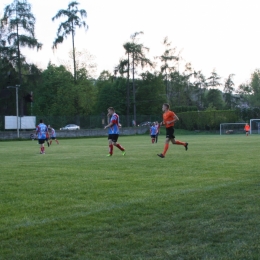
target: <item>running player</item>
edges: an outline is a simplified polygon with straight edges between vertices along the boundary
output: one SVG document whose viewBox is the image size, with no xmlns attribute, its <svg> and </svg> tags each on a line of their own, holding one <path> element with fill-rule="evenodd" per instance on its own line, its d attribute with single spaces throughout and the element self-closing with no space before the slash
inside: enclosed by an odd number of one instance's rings
<svg viewBox="0 0 260 260">
<path fill-rule="evenodd" d="M 246 132 L 246 136 L 248 136 L 250 129 L 250 127 L 248 123 L 247 122 L 244 128 L 244 129 Z"/>
<path fill-rule="evenodd" d="M 160 133 L 160 125 L 157 120 L 155 123 L 155 125 L 157 129 L 157 133 L 155 139 L 156 144 L 158 141 L 158 136 Z"/>
<path fill-rule="evenodd" d="M 164 103 L 162 107 L 163 113 L 164 111 L 163 117 L 163 121 L 161 124 L 165 125 L 166 129 L 166 138 L 165 145 L 163 153 L 159 154 L 157 154 L 159 157 L 164 158 L 167 151 L 169 147 L 169 143 L 171 140 L 172 144 L 180 145 L 183 145 L 187 151 L 188 149 L 188 144 L 187 142 L 183 142 L 176 140 L 175 141 L 174 130 L 174 126 L 175 122 L 179 120 L 179 119 L 176 114 L 172 111 L 169 110 L 170 106 L 168 105 L 170 104 Z"/>
<path fill-rule="evenodd" d="M 156 128 L 155 124 L 154 122 L 150 128 L 150 134 L 152 143 L 154 144 L 156 138 L 157 132 L 157 126 Z"/>
<path fill-rule="evenodd" d="M 50 135 L 51 140 L 50 141 L 50 146 L 52 144 L 52 140 L 55 140 L 57 144 L 59 144 L 58 140 L 56 138 L 56 133 L 54 128 L 52 128 L 49 124 L 48 128 L 51 132 L 51 137 Z"/>
<path fill-rule="evenodd" d="M 42 119 L 41 118 L 40 123 L 36 128 L 36 134 L 38 137 L 38 142 L 40 145 L 40 154 L 45 154 L 45 150 L 44 143 L 46 139 L 46 135 L 48 131 L 47 126 L 44 124 Z"/>
<path fill-rule="evenodd" d="M 50 138 L 48 130 L 48 129 L 47 127 L 46 138 L 47 139 L 45 139 L 49 148 L 50 145 L 49 140 Z"/>
<path fill-rule="evenodd" d="M 110 120 L 108 125 L 103 128 L 106 129 L 108 128 L 108 132 L 109 150 L 109 154 L 106 156 L 112 156 L 113 154 L 113 146 L 115 146 L 122 151 L 123 157 L 126 153 L 126 152 L 124 148 L 119 144 L 117 142 L 119 135 L 119 127 L 121 127 L 121 125 L 119 122 L 119 116 L 115 113 L 115 109 L 113 107 L 109 107 L 108 110 L 108 116 L 111 116 Z"/>
</svg>

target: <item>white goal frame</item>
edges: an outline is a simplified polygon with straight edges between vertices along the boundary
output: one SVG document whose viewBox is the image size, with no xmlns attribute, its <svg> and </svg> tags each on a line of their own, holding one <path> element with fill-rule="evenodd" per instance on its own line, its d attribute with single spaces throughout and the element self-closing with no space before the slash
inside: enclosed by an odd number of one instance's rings
<svg viewBox="0 0 260 260">
<path fill-rule="evenodd" d="M 255 121 L 259 121 L 260 124 L 260 119 L 250 119 L 250 134 L 252 134 L 252 122 Z M 258 134 L 260 134 L 259 129 L 258 130 Z"/>
<path fill-rule="evenodd" d="M 220 135 L 222 135 L 222 126 L 225 125 L 245 125 L 245 123 L 221 123 L 220 126 Z M 251 122 L 251 121 L 250 120 L 250 122 Z"/>
</svg>

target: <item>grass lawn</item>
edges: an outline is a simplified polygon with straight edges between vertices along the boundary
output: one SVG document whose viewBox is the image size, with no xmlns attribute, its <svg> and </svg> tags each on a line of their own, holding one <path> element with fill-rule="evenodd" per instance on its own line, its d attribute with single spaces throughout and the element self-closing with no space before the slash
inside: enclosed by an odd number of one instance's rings
<svg viewBox="0 0 260 260">
<path fill-rule="evenodd" d="M 260 259 L 260 167 L 259 160 L 260 136 L 246 136 L 190 135 L 178 136 L 180 140 L 189 142 L 189 150 L 185 151 L 184 147 L 171 145 L 165 158 L 161 159 L 155 155 L 162 152 L 164 144 L 164 137 L 160 135 L 158 144 L 151 144 L 149 135 L 141 136 L 122 137 L 118 140 L 127 150 L 126 157 L 122 156 L 121 152 L 116 148 L 113 157 L 106 157 L 108 149 L 106 138 L 60 140 L 60 146 L 54 142 L 50 148 L 46 147 L 46 155 L 40 155 L 37 141 L 0 141 L 0 259 L 45 259 L 230 259 Z"/>
</svg>

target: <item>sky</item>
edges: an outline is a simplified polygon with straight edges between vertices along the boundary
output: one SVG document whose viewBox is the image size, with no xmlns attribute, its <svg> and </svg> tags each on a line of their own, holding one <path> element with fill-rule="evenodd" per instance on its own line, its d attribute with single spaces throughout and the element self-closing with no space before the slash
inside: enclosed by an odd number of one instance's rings
<svg viewBox="0 0 260 260">
<path fill-rule="evenodd" d="M 163 39 L 167 36 L 177 50 L 177 52 L 181 51 L 182 63 L 190 62 L 196 71 L 201 70 L 205 76 L 209 77 L 214 68 L 221 77 L 223 82 L 230 74 L 235 74 L 234 81 L 236 86 L 249 81 L 251 75 L 255 69 L 260 68 L 260 17 L 259 13 L 260 7 L 260 0 L 146 0 L 87 0 L 79 1 L 79 9 L 85 9 L 87 13 L 86 21 L 89 30 L 77 29 L 75 43 L 77 50 L 87 49 L 95 58 L 97 65 L 97 75 L 104 70 L 112 71 L 124 54 L 123 44 L 130 40 L 130 36 L 135 32 L 144 31 L 139 42 L 150 48 L 149 58 L 162 55 L 164 48 L 162 44 Z M 52 22 L 51 18 L 61 9 L 66 9 L 70 1 L 64 0 L 46 0 L 42 1 L 36 0 L 27 0 L 32 6 L 32 12 L 36 19 L 35 36 L 43 45 L 42 50 L 22 50 L 28 61 L 37 64 L 40 68 L 45 69 L 49 61 L 58 65 L 64 60 L 69 60 L 68 55 L 72 48 L 72 43 L 70 35 L 54 52 L 51 47 L 56 35 L 58 26 L 63 20 Z M 4 7 L 13 1 L 1 0 L 0 5 L 0 11 L 2 16 Z"/>
</svg>

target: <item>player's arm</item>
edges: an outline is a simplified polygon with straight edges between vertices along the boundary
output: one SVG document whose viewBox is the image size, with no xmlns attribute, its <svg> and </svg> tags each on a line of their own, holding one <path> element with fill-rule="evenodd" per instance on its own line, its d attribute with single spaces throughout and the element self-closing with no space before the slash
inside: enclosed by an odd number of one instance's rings
<svg viewBox="0 0 260 260">
<path fill-rule="evenodd" d="M 104 129 L 111 127 L 115 124 L 117 124 L 117 122 L 116 118 L 112 118 L 110 123 L 106 126 L 105 125 Z"/>
<path fill-rule="evenodd" d="M 108 128 L 114 125 L 114 124 L 115 123 L 111 122 L 106 126 L 105 125 L 104 129 Z"/>
</svg>

